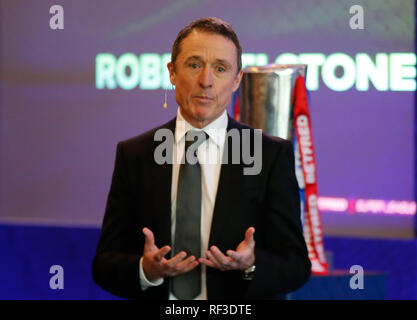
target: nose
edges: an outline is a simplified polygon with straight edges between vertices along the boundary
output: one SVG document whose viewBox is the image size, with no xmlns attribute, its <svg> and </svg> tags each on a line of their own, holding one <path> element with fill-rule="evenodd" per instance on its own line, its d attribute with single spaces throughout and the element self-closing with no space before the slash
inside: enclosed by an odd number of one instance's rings
<svg viewBox="0 0 417 320">
<path fill-rule="evenodd" d="M 206 66 L 202 69 L 202 70 L 200 74 L 199 81 L 200 87 L 204 89 L 209 88 L 213 86 L 213 75 L 211 70 L 210 67 Z"/>
</svg>

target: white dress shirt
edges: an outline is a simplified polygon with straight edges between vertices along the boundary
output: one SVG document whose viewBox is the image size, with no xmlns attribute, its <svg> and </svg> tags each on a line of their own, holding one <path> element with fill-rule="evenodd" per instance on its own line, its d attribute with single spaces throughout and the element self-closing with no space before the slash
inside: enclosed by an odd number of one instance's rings
<svg viewBox="0 0 417 320">
<path fill-rule="evenodd" d="M 191 129 L 199 131 L 202 130 L 208 134 L 209 138 L 198 147 L 197 154 L 198 160 L 201 166 L 202 180 L 202 199 L 201 222 L 201 253 L 204 258 L 205 252 L 208 248 L 209 237 L 220 173 L 228 120 L 226 109 L 220 116 L 205 127 L 201 129 L 195 128 L 183 118 L 178 107 L 176 122 L 175 141 L 173 151 L 172 179 L 171 198 L 171 208 L 172 244 L 174 243 L 176 218 L 176 205 L 178 178 L 181 161 L 183 157 L 185 149 L 185 133 Z M 142 257 L 139 265 L 140 281 L 143 291 L 152 286 L 160 285 L 164 282 L 163 278 L 158 279 L 151 282 L 145 276 L 142 266 Z M 207 300 L 206 271 L 206 265 L 201 266 L 202 293 L 195 298 L 197 300 Z M 176 300 L 176 297 L 170 291 L 169 300 Z"/>
</svg>

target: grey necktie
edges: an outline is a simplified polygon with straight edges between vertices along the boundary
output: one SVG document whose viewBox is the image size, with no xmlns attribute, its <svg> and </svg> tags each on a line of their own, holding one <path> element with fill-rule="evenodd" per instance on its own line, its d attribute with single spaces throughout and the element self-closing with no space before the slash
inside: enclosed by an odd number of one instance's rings
<svg viewBox="0 0 417 320">
<path fill-rule="evenodd" d="M 186 133 L 184 158 L 179 171 L 177 194 L 175 235 L 174 248 L 174 255 L 182 251 L 194 256 L 198 259 L 201 255 L 201 237 L 200 233 L 201 225 L 201 200 L 202 196 L 201 185 L 201 169 L 197 157 L 197 147 L 207 139 L 207 134 L 203 131 L 190 130 Z M 196 268 L 184 274 L 173 277 L 172 282 L 172 290 L 174 295 L 179 299 L 191 300 L 201 293 L 201 268 L 199 264 Z"/>
</svg>

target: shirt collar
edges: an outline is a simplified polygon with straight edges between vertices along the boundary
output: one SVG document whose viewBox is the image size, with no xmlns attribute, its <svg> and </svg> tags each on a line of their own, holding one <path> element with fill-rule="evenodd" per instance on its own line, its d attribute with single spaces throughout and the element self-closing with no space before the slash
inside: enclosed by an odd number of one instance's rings
<svg viewBox="0 0 417 320">
<path fill-rule="evenodd" d="M 218 147 L 222 147 L 225 141 L 226 133 L 228 122 L 227 112 L 226 110 L 216 119 L 201 129 L 195 128 L 188 122 L 184 119 L 181 113 L 180 108 L 178 108 L 177 113 L 176 121 L 175 138 L 175 143 L 179 143 L 184 137 L 187 132 L 192 129 L 199 131 L 203 130 L 208 134 L 210 139 L 215 142 Z"/>
</svg>

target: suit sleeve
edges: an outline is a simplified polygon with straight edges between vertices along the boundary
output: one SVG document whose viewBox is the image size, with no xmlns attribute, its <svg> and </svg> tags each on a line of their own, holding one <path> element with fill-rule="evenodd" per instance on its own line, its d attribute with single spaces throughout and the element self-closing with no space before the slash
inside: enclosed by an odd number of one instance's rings
<svg viewBox="0 0 417 320">
<path fill-rule="evenodd" d="M 267 295 L 284 294 L 298 289 L 309 279 L 311 271 L 311 264 L 309 259 L 301 225 L 299 189 L 295 174 L 294 154 L 291 142 L 285 140 L 277 154 L 272 166 L 272 170 L 267 183 L 264 233 L 259 235 L 263 244 L 260 248 L 255 247 L 256 267 L 256 275 L 250 286 L 250 295 L 254 297 Z"/>
<path fill-rule="evenodd" d="M 136 225 L 134 218 L 133 196 L 129 182 L 126 162 L 122 143 L 118 143 L 117 147 L 115 165 L 110 190 L 108 196 L 103 222 L 101 235 L 97 249 L 96 255 L 93 261 L 93 278 L 96 283 L 104 289 L 118 296 L 129 298 L 140 298 L 142 293 L 139 278 L 139 263 L 141 254 L 140 250 L 144 250 L 139 241 L 140 230 L 135 230 Z"/>
</svg>

